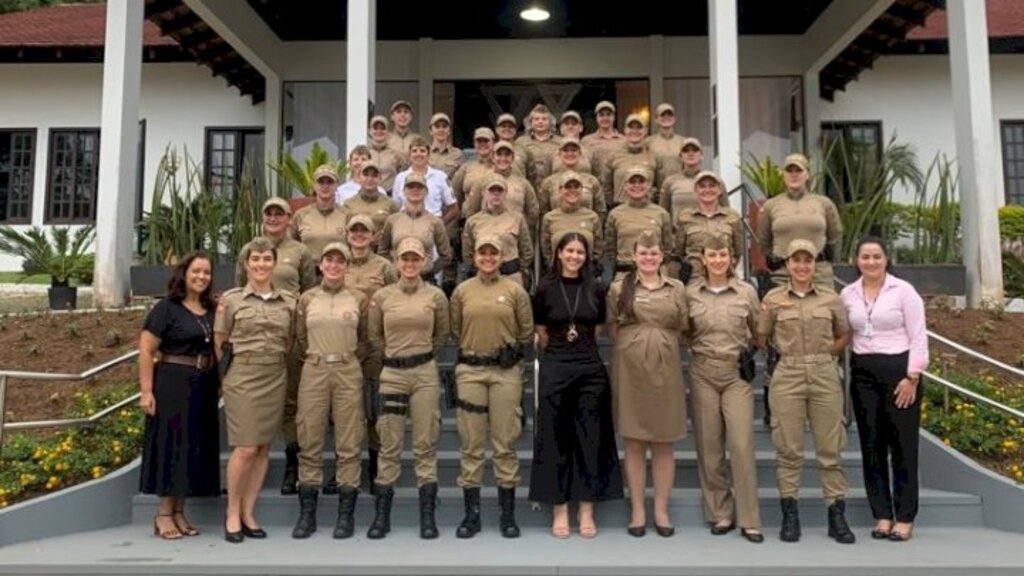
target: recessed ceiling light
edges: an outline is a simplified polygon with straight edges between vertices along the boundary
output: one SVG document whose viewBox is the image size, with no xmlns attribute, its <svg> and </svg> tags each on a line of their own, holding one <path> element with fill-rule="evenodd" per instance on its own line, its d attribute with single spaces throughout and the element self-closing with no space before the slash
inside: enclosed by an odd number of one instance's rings
<svg viewBox="0 0 1024 576">
<path fill-rule="evenodd" d="M 532 6 L 520 12 L 520 17 L 525 20 L 533 22 L 542 22 L 548 20 L 550 17 L 550 12 L 538 6 Z"/>
</svg>

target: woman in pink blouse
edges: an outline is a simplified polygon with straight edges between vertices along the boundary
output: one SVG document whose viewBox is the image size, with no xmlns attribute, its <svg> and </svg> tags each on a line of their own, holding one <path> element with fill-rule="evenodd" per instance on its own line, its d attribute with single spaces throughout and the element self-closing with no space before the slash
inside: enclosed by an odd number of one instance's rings
<svg viewBox="0 0 1024 576">
<path fill-rule="evenodd" d="M 911 537 L 914 520 L 918 510 L 918 451 L 920 416 L 920 377 L 927 367 L 929 360 L 923 301 L 912 285 L 892 275 L 887 251 L 882 240 L 875 237 L 867 237 L 859 241 L 856 252 L 856 263 L 860 276 L 858 280 L 844 289 L 841 294 L 853 331 L 853 353 L 851 357 L 851 395 L 860 438 L 866 491 L 876 523 L 872 538 L 905 541 Z"/>
</svg>

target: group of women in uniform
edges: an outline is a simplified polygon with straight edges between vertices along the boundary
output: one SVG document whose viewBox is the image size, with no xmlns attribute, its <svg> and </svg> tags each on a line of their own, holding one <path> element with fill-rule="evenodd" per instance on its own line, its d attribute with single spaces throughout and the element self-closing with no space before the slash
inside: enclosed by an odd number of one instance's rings
<svg viewBox="0 0 1024 576">
<path fill-rule="evenodd" d="M 575 505 L 580 536 L 596 536 L 594 503 L 623 497 L 624 474 L 632 511 L 627 530 L 637 538 L 646 534 L 647 452 L 652 453 L 654 530 L 665 538 L 675 533 L 668 507 L 675 474 L 673 444 L 687 435 L 686 389 L 680 360 L 684 343 L 691 353 L 690 390 L 705 514 L 714 535 L 725 534 L 739 526 L 746 540 L 762 543 L 753 442 L 753 349 L 772 346 L 780 357 L 769 388 L 783 520 L 782 540 L 800 539 L 797 504 L 805 422 L 810 421 L 829 510 L 829 535 L 841 542 L 855 541 L 844 516 L 845 479 L 839 457 L 845 438 L 840 385 L 835 360 L 848 341 L 849 323 L 826 268 L 841 234 L 834 204 L 807 191 L 808 163 L 802 155 L 790 155 L 784 164 L 789 192 L 766 203 L 757 234 L 778 285 L 760 303 L 752 287 L 734 276 L 743 245 L 740 215 L 721 204 L 725 185 L 713 172 L 693 172 L 699 141 L 681 139 L 678 172 L 669 179 L 673 215 L 651 198 L 655 176 L 646 164 L 628 164 L 613 150 L 606 165 L 620 166 L 621 197 L 584 187 L 590 180 L 571 169 L 557 175 L 557 202 L 540 220 L 544 269 L 531 300 L 523 276 L 531 264 L 535 225 L 522 214 L 534 189 L 510 183 L 515 145 L 493 142 L 493 132 L 476 131 L 478 149 L 503 156 L 496 171 L 474 173 L 465 197 L 478 211 L 465 224 L 462 249 L 471 274 L 448 295 L 435 285 L 450 257 L 446 222 L 423 208 L 432 204 L 427 178 L 415 173 L 403 174 L 401 213 L 378 191 L 380 170 L 372 158 L 361 163 L 360 190 L 340 209 L 329 200 L 337 193 L 338 175 L 330 166 L 316 170 L 317 202 L 292 216 L 287 202 L 273 197 L 264 207 L 264 235 L 250 242 L 240 254 L 239 287 L 221 295 L 212 329 L 215 352 L 226 370 L 221 381 L 230 446 L 225 538 L 232 543 L 266 536 L 253 511 L 267 471 L 269 449 L 293 404 L 297 462 L 294 485 L 301 508 L 292 536 L 305 539 L 317 531 L 317 496 L 325 486 L 321 456 L 329 420 L 333 422 L 338 502 L 334 538 L 352 537 L 363 439 L 369 435 L 375 515 L 366 537 L 386 537 L 409 419 L 423 539 L 437 538 L 437 451 L 442 377 L 436 364 L 440 348 L 453 339 L 459 347 L 448 400 L 456 407 L 465 513 L 455 535 L 469 539 L 479 532 L 486 443 L 490 438 L 503 537 L 520 536 L 514 512 L 520 475 L 516 448 L 524 422 L 522 362 L 534 343 L 540 358 L 529 500 L 553 505 L 551 535 L 562 539 L 571 535 L 570 503 Z M 614 343 L 611 378 L 599 354 L 598 339 L 605 328 Z M 567 138 L 555 148 L 571 168 L 581 143 Z M 592 209 L 599 195 L 616 203 L 603 222 Z M 614 274 L 609 289 L 600 280 L 606 259 Z M 524 191 L 510 211 L 507 196 L 513 187 Z M 625 462 L 620 464 L 616 433 L 625 440 Z M 313 263 L 319 270 L 319 284 L 311 285 Z M 674 176 L 692 177 L 690 190 Z"/>
</svg>

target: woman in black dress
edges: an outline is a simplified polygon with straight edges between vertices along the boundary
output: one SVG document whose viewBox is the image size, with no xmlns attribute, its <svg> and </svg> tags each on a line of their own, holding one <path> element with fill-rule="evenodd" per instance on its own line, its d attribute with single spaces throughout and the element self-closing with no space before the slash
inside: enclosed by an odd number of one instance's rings
<svg viewBox="0 0 1024 576">
<path fill-rule="evenodd" d="M 579 502 L 579 530 L 582 537 L 591 538 L 597 534 L 593 513 L 593 502 L 623 498 L 622 477 L 615 440 L 611 408 L 611 391 L 607 372 L 598 353 L 596 333 L 605 320 L 605 289 L 594 277 L 590 247 L 585 237 L 573 231 L 559 241 L 549 273 L 539 282 L 533 304 L 535 324 L 541 351 L 534 454 L 530 488 L 530 500 L 553 505 L 552 536 L 565 539 L 570 535 L 568 502 Z"/>
<path fill-rule="evenodd" d="M 154 533 L 164 539 L 176 539 L 199 534 L 184 514 L 185 498 L 196 496 L 218 496 L 220 492 L 219 462 L 218 380 L 213 360 L 213 325 L 216 306 L 212 296 L 211 260 L 205 253 L 195 252 L 186 256 L 174 269 L 168 285 L 168 296 L 155 305 L 147 316 L 140 337 L 139 351 L 140 405 L 146 416 L 140 484 L 140 491 L 160 496 L 158 512 L 154 520 Z"/>
</svg>

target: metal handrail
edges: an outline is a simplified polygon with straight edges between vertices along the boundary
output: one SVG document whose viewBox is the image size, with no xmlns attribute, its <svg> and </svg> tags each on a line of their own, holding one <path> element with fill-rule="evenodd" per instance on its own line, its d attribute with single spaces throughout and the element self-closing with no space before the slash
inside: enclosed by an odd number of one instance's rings
<svg viewBox="0 0 1024 576">
<path fill-rule="evenodd" d="M 73 427 L 91 424 L 135 401 L 140 397 L 139 392 L 90 416 L 80 418 L 6 423 L 6 395 L 8 378 L 48 381 L 61 380 L 79 381 L 86 380 L 128 361 L 133 360 L 139 355 L 139 350 L 135 350 L 91 368 L 79 374 L 71 374 L 32 372 L 9 370 L 0 370 L 0 451 L 2 451 L 5 430 L 19 430 L 24 429 Z"/>
<path fill-rule="evenodd" d="M 1024 370 L 1015 367 L 1004 363 L 960 344 L 947 338 L 928 330 L 927 333 L 928 337 L 936 340 L 943 344 L 972 357 L 1002 369 L 1024 379 Z"/>
<path fill-rule="evenodd" d="M 937 375 L 926 371 L 923 376 L 963 395 L 973 399 L 1023 420 L 1024 420 L 1024 412 L 1005 405 L 978 393 L 963 387 Z"/>
</svg>

